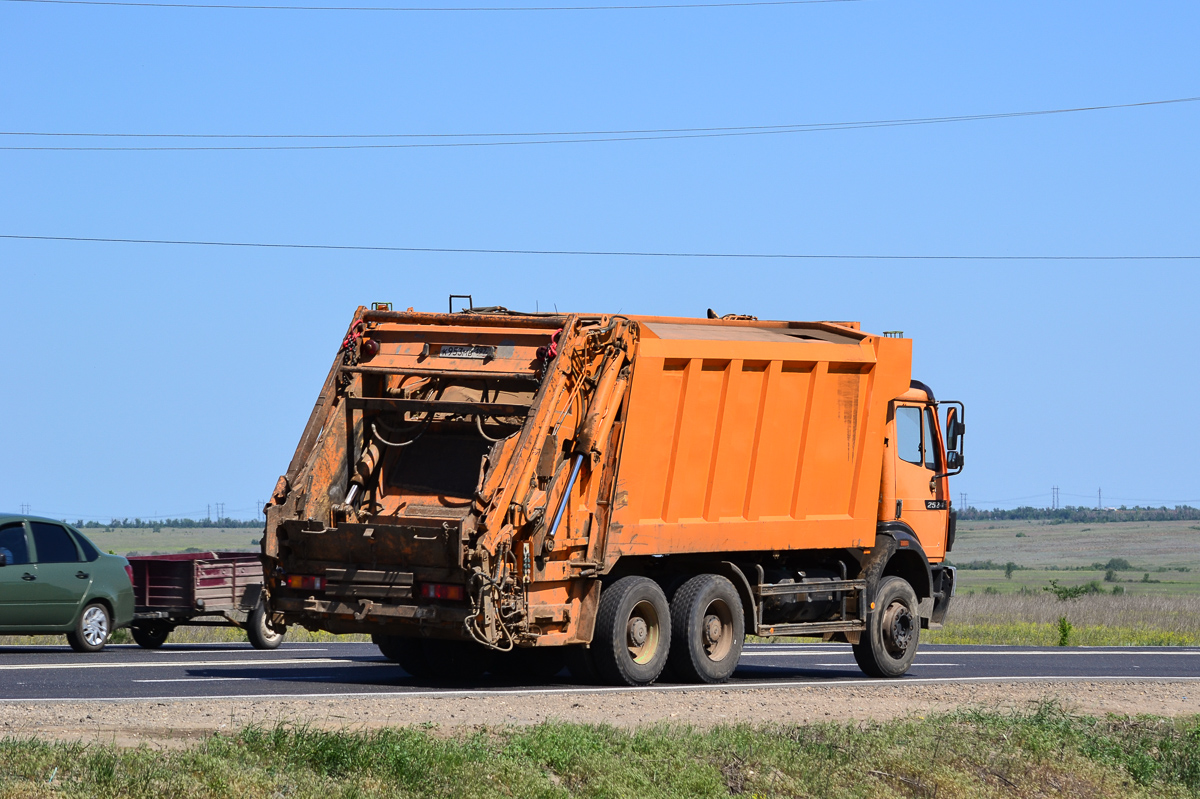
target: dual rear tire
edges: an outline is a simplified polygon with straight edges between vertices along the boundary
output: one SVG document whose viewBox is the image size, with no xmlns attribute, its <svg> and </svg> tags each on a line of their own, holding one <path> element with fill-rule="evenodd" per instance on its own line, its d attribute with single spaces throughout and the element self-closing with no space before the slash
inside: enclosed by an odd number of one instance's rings
<svg viewBox="0 0 1200 799">
<path fill-rule="evenodd" d="M 742 602 L 730 580 L 716 574 L 701 574 L 680 585 L 670 602 L 657 582 L 637 575 L 623 578 L 602 589 L 591 648 L 572 652 L 569 663 L 573 676 L 584 681 L 593 676 L 608 684 L 637 686 L 653 684 L 668 667 L 675 678 L 685 682 L 718 683 L 728 679 L 738 664 L 745 635 Z"/>
</svg>

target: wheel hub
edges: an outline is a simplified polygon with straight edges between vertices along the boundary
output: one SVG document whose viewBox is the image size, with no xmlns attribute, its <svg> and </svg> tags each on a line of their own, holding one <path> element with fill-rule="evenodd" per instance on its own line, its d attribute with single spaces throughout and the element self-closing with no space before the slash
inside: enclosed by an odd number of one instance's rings
<svg viewBox="0 0 1200 799">
<path fill-rule="evenodd" d="M 885 646 L 890 653 L 895 656 L 901 656 L 907 651 L 913 640 L 915 628 L 914 619 L 908 607 L 902 603 L 896 602 L 889 606 L 885 612 L 882 628 Z"/>
<path fill-rule="evenodd" d="M 721 640 L 724 626 L 720 618 L 714 614 L 705 617 L 704 626 L 706 641 L 710 648 Z"/>
<path fill-rule="evenodd" d="M 640 647 L 644 645 L 648 637 L 648 626 L 644 618 L 638 617 L 634 617 L 629 620 L 627 631 L 630 646 L 635 647 Z"/>
</svg>

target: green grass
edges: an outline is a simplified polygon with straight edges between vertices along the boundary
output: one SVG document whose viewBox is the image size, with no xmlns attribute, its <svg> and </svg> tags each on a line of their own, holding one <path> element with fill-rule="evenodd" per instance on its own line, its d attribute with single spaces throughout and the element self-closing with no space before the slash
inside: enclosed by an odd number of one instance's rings
<svg viewBox="0 0 1200 799">
<path fill-rule="evenodd" d="M 133 553 L 141 554 L 182 552 L 189 549 L 202 550 L 230 550 L 257 551 L 262 530 L 252 528 L 163 528 L 158 531 L 148 528 L 88 528 L 82 532 L 102 550 L 122 555 Z"/>
<path fill-rule="evenodd" d="M 1200 797 L 1200 719 L 1096 718 L 1072 715 L 1055 705 L 1048 704 L 1017 714 L 982 709 L 880 723 L 836 723 L 802 726 L 729 726 L 703 730 L 677 726 L 654 726 L 629 731 L 612 727 L 551 723 L 525 728 L 482 729 L 446 737 L 428 729 L 393 728 L 369 732 L 328 732 L 301 726 L 246 729 L 231 737 L 213 737 L 179 751 L 6 738 L 0 742 L 0 796 L 11 797 L 281 797 L 453 796 L 458 797 L 871 797 L 881 796 L 996 797 L 1059 795 L 1100 797 Z"/>
<path fill-rule="evenodd" d="M 976 624 L 947 624 L 943 630 L 926 630 L 921 633 L 921 643 L 982 645 L 987 644 L 1025 646 L 1053 646 L 1059 644 L 1059 628 L 1057 624 L 1022 621 Z M 1101 625 L 1072 626 L 1068 641 L 1069 646 L 1200 646 L 1200 633 Z"/>
</svg>

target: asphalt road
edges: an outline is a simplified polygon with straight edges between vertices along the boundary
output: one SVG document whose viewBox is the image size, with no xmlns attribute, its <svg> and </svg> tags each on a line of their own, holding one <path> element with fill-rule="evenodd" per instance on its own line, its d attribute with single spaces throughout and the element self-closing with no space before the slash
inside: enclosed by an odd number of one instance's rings
<svg viewBox="0 0 1200 799">
<path fill-rule="evenodd" d="M 244 697 L 303 698 L 339 695 L 393 695 L 418 692 L 437 694 L 600 692 L 628 689 L 576 685 L 564 671 L 557 679 L 540 685 L 523 685 L 487 678 L 467 685 L 418 681 L 379 655 L 374 645 L 362 643 L 295 643 L 270 652 L 257 651 L 246 645 L 171 645 L 150 652 L 131 645 L 116 645 L 92 656 L 75 653 L 65 646 L 20 647 L 0 645 L 0 701 L 39 701 L 133 699 L 190 699 Z M 1138 647 L 1062 648 L 924 645 L 904 681 L 920 683 L 1027 680 L 1115 679 L 1200 679 L 1200 648 L 1154 648 Z M 872 682 L 858 670 L 848 646 L 831 644 L 748 645 L 733 680 L 720 688 L 763 688 Z M 665 683 L 638 690 L 679 690 L 699 687 Z"/>
</svg>

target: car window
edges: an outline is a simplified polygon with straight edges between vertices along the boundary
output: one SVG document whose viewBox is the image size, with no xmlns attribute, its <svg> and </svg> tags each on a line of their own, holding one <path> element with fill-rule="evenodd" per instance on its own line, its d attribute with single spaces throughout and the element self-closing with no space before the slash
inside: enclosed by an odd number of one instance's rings
<svg viewBox="0 0 1200 799">
<path fill-rule="evenodd" d="M 79 558 L 79 554 L 73 539 L 62 526 L 43 522 L 29 522 L 33 535 L 36 554 L 39 563 L 54 563 L 77 562 Z"/>
<path fill-rule="evenodd" d="M 23 523 L 15 523 L 0 528 L 0 550 L 4 550 L 10 565 L 30 563 L 24 527 Z"/>
<path fill-rule="evenodd" d="M 89 562 L 97 560 L 100 553 L 90 541 L 83 534 L 76 530 L 72 530 L 76 541 L 83 553 L 84 559 Z"/>
</svg>

